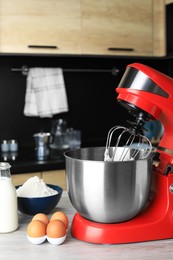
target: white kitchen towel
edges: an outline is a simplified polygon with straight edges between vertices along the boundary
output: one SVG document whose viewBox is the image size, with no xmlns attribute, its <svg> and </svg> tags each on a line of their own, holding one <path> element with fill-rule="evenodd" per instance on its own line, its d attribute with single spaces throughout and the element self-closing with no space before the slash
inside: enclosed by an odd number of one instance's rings
<svg viewBox="0 0 173 260">
<path fill-rule="evenodd" d="M 28 72 L 27 81 L 26 91 L 25 95 L 24 116 L 51 117 L 56 114 L 68 111 L 68 104 L 63 73 L 61 68 L 30 68 Z"/>
</svg>

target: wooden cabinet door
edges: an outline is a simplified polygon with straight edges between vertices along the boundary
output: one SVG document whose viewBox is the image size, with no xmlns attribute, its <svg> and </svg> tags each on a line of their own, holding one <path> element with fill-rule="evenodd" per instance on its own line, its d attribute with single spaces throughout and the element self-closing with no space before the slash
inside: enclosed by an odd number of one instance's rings
<svg viewBox="0 0 173 260">
<path fill-rule="evenodd" d="M 126 55 L 132 55 L 153 56 L 165 55 L 165 47 L 164 0 L 147 0 L 143 1 L 137 0 L 108 0 L 62 0 L 32 0 L 28 1 L 20 0 L 0 0 L 0 53 L 31 53 L 62 54 Z"/>
<path fill-rule="evenodd" d="M 21 0 L 0 0 L 0 52 L 15 53 L 65 53 L 81 53 L 81 47 L 80 39 L 81 30 L 81 0 L 31 0 L 27 1 Z"/>
<path fill-rule="evenodd" d="M 107 1 L 103 0 L 82 0 L 82 53 L 87 54 L 95 54 L 118 55 L 153 55 L 153 4 L 152 0 L 147 0 L 143 1 L 135 0 L 127 1 L 129 0 L 111 0 Z"/>
</svg>

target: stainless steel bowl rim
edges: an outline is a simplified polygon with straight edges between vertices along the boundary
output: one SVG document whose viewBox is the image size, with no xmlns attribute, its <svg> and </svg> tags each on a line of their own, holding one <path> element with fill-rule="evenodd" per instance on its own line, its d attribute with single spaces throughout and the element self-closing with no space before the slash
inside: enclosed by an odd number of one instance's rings
<svg viewBox="0 0 173 260">
<path fill-rule="evenodd" d="M 95 160 L 83 159 L 75 158 L 74 156 L 70 156 L 74 154 L 74 152 L 79 151 L 85 150 L 88 149 L 102 149 L 105 147 L 87 147 L 85 148 L 81 148 L 73 150 L 69 150 L 65 152 L 64 151 L 64 156 L 67 158 L 72 159 L 76 161 L 85 161 L 92 162 L 92 161 L 94 162 L 108 164 L 120 163 L 121 164 L 125 162 L 126 163 L 131 163 L 135 161 L 143 161 L 152 160 L 153 154 L 149 155 L 151 156 L 145 159 L 132 160 L 118 161 L 104 161 L 104 157 L 103 155 L 103 160 Z M 133 149 L 134 148 L 130 149 L 133 150 Z M 111 148 L 113 148 L 112 146 Z M 120 148 L 122 148 L 121 146 Z"/>
</svg>

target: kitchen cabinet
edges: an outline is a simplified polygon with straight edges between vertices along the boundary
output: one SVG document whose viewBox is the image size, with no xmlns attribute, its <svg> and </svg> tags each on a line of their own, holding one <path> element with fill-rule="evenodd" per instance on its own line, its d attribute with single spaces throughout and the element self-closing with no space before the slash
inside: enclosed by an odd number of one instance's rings
<svg viewBox="0 0 173 260">
<path fill-rule="evenodd" d="M 38 176 L 38 177 L 43 179 L 45 183 L 50 184 L 58 185 L 62 187 L 65 191 L 66 189 L 66 185 L 65 170 L 53 170 L 55 171 L 50 171 L 36 172 L 28 173 L 16 174 L 12 174 L 12 180 L 14 185 L 21 185 L 28 179 L 34 176 Z"/>
<path fill-rule="evenodd" d="M 80 38 L 81 21 L 80 16 L 80 9 L 81 5 L 79 0 L 38 0 L 22 1 L 24 0 L 0 0 L 0 52 L 4 53 L 53 53 L 51 54 L 60 53 L 80 53 L 81 49 Z"/>
<path fill-rule="evenodd" d="M 153 0 L 153 55 L 156 56 L 165 56 L 166 54 L 166 17 L 165 4 L 164 0 Z"/>
<path fill-rule="evenodd" d="M 21 185 L 29 178 L 33 177 L 34 176 L 38 176 L 39 178 L 43 177 L 41 176 L 41 172 L 31 172 L 33 173 L 28 173 L 16 174 L 12 174 L 11 176 L 14 186 Z"/>
<path fill-rule="evenodd" d="M 61 186 L 65 191 L 67 189 L 66 185 L 65 170 L 55 170 L 53 171 L 46 171 L 42 172 L 42 178 L 46 184 L 47 183 Z"/>
<path fill-rule="evenodd" d="M 16 0 L 0 0 L 0 53 L 31 53 L 62 54 L 111 55 L 131 55 L 154 56 L 161 56 L 165 54 L 165 40 L 164 9 L 165 4 L 164 0 L 147 0 L 143 1 L 135 0 L 128 1 L 114 0 L 98 0 L 50 0 L 38 1 L 32 0 L 28 1 Z"/>
<path fill-rule="evenodd" d="M 165 0 L 165 4 L 169 4 L 173 3 L 173 0 Z"/>
<path fill-rule="evenodd" d="M 95 54 L 126 55 L 137 55 L 148 56 L 165 54 L 165 45 L 159 46 L 159 41 L 164 42 L 164 4 L 163 0 L 159 1 L 151 0 L 147 0 L 143 1 L 135 0 L 128 1 L 114 0 L 107 1 L 103 0 L 98 1 L 96 0 L 82 0 L 82 52 L 88 54 Z M 155 26 L 158 22 L 158 27 Z"/>
</svg>

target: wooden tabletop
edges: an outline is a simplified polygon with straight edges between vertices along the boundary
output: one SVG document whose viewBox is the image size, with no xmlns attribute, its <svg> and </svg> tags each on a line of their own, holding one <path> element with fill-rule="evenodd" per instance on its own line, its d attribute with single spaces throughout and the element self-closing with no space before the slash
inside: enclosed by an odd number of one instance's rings
<svg viewBox="0 0 173 260">
<path fill-rule="evenodd" d="M 84 242 L 77 240 L 71 236 L 70 229 L 71 222 L 75 213 L 75 211 L 70 202 L 68 197 L 67 192 L 64 191 L 61 200 L 58 205 L 56 210 L 64 211 L 67 215 L 70 223 L 68 232 L 67 237 L 64 243 L 60 245 L 56 246 L 52 245 L 48 242 L 44 242 L 43 244 L 39 245 L 33 245 L 27 240 L 26 233 L 27 224 L 28 224 L 32 217 L 19 213 L 19 228 L 14 232 L 6 234 L 0 234 L 0 259 L 27 260 L 37 259 L 44 260 L 57 260 L 55 259 L 64 260 L 68 260 L 72 259 L 77 260 L 82 260 L 86 259 L 89 260 L 96 259 L 100 260 L 104 259 L 108 260 L 112 259 L 117 260 L 125 259 L 132 260 L 150 259 L 154 260 L 173 259 L 173 239 L 164 240 L 147 242 L 141 243 L 119 244 L 115 245 L 107 245 L 93 244 Z"/>
</svg>

